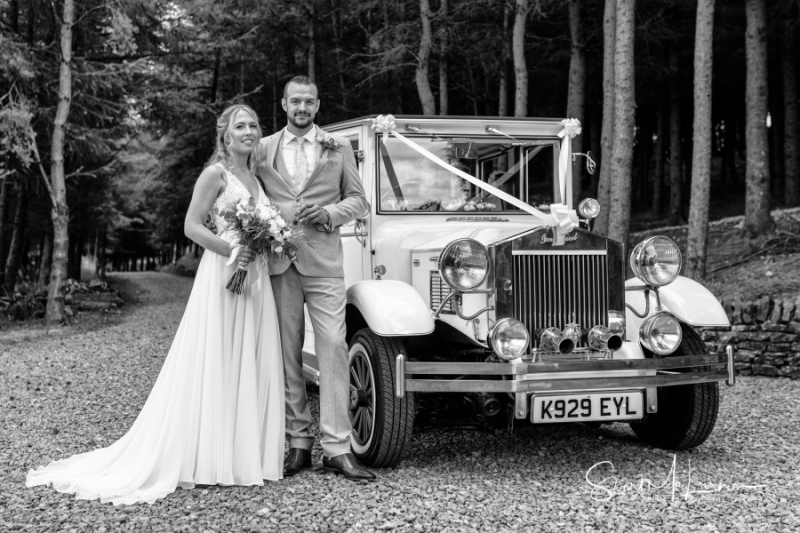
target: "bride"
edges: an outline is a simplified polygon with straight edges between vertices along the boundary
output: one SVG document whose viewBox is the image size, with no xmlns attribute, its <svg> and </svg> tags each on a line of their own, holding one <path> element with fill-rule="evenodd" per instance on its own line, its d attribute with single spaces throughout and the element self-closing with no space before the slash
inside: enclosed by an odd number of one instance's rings
<svg viewBox="0 0 800 533">
<path fill-rule="evenodd" d="M 246 105 L 234 105 L 225 110 L 216 123 L 216 149 L 197 181 L 185 221 L 185 234 L 205 249 L 183 317 L 155 385 L 134 424 L 124 436 L 108 447 L 76 455 L 28 472 L 27 487 L 52 483 L 55 490 L 76 494 L 77 499 L 98 499 L 115 504 L 152 503 L 180 487 L 188 489 L 197 485 L 262 485 L 264 480 L 282 479 L 284 448 L 284 383 L 276 309 L 266 263 L 244 247 L 233 258 L 230 243 L 233 237 L 224 230 L 224 219 L 216 217 L 216 234 L 202 224 L 213 207 L 214 213 L 240 200 L 265 195 L 253 173 L 258 161 L 256 149 L 261 133 L 256 114 Z M 248 270 L 246 288 L 240 296 L 228 291 L 224 287 L 238 265 Z"/>
</svg>

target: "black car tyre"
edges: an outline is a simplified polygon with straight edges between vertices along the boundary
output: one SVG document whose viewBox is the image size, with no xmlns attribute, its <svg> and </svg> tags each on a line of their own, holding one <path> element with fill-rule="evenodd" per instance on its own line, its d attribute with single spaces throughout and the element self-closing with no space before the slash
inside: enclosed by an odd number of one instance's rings
<svg viewBox="0 0 800 533">
<path fill-rule="evenodd" d="M 415 413 L 414 394 L 407 392 L 404 398 L 396 398 L 395 391 L 396 356 L 403 350 L 399 339 L 379 336 L 367 328 L 357 331 L 350 342 L 350 417 L 352 424 L 351 447 L 355 456 L 365 465 L 375 467 L 392 467 L 398 464 L 411 438 Z"/>
<path fill-rule="evenodd" d="M 631 422 L 630 426 L 636 435 L 644 442 L 658 448 L 677 450 L 684 450 L 696 447 L 703 443 L 713 431 L 717 419 L 719 404 L 719 386 L 717 382 L 665 387 L 658 388 L 658 412 L 647 416 L 641 421 Z M 699 335 L 690 327 L 682 326 L 683 339 L 679 348 L 672 356 L 699 355 L 707 354 L 708 350 Z"/>
</svg>

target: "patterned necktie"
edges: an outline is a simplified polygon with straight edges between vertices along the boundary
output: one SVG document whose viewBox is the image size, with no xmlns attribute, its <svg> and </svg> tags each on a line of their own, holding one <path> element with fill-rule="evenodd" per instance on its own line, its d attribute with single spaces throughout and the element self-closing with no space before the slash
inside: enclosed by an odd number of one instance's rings
<svg viewBox="0 0 800 533">
<path fill-rule="evenodd" d="M 296 149 L 294 182 L 297 189 L 300 190 L 307 179 L 307 167 L 308 167 L 304 145 L 306 139 L 303 137 L 296 137 L 297 144 Z"/>
</svg>

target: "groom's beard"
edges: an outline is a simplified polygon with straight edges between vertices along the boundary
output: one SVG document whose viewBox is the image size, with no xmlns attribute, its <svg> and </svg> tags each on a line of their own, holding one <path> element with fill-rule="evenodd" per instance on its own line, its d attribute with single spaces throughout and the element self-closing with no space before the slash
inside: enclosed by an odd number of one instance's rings
<svg viewBox="0 0 800 533">
<path fill-rule="evenodd" d="M 307 114 L 299 115 L 301 114 L 296 114 L 288 119 L 292 125 L 300 129 L 306 128 L 313 124 L 313 117 Z"/>
</svg>

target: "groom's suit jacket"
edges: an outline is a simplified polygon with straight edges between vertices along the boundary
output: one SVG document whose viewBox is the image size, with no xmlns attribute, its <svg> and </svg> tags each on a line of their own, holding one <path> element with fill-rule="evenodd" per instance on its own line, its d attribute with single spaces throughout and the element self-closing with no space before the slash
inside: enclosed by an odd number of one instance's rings
<svg viewBox="0 0 800 533">
<path fill-rule="evenodd" d="M 365 196 L 352 147 L 347 139 L 331 134 L 340 146 L 334 149 L 322 147 L 320 157 L 311 175 L 300 190 L 296 188 L 291 176 L 281 174 L 281 149 L 284 129 L 260 140 L 261 159 L 258 166 L 258 173 L 264 184 L 267 194 L 275 204 L 288 224 L 295 220 L 296 198 L 301 197 L 307 203 L 324 207 L 330 215 L 332 221 L 328 226 L 303 224 L 295 227 L 303 230 L 303 234 L 298 241 L 298 259 L 295 267 L 302 275 L 314 277 L 344 277 L 342 248 L 339 232 L 340 226 L 366 213 L 369 206 Z M 282 274 L 291 264 L 285 255 L 281 257 L 269 257 L 269 270 L 271 275 Z M 316 125 L 318 135 L 324 132 Z"/>
</svg>

